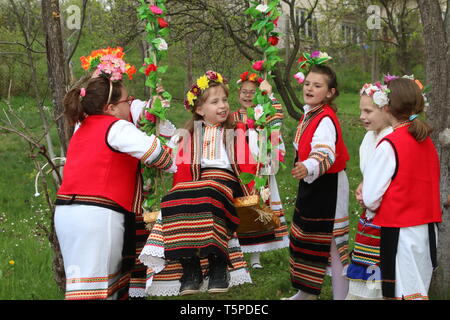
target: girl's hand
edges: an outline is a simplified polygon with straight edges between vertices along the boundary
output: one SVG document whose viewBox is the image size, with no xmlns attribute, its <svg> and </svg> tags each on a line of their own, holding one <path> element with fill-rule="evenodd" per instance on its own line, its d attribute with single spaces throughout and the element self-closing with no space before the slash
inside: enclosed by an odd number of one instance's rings
<svg viewBox="0 0 450 320">
<path fill-rule="evenodd" d="M 268 81 L 267 80 L 263 80 L 260 85 L 259 88 L 262 91 L 266 91 L 269 96 L 272 92 L 272 87 Z"/>
<path fill-rule="evenodd" d="M 296 179 L 300 180 L 304 178 L 308 175 L 308 171 L 305 165 L 301 162 L 296 162 L 294 167 L 291 172 L 292 176 Z"/>
<path fill-rule="evenodd" d="M 356 199 L 360 206 L 365 209 L 366 208 L 363 202 L 362 193 L 362 189 L 363 183 L 361 182 L 355 191 L 355 193 Z"/>
</svg>

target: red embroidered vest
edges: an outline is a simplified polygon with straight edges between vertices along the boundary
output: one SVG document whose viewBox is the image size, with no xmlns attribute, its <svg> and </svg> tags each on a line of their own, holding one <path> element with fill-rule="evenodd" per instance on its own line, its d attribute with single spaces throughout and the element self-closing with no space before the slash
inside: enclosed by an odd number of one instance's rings
<svg viewBox="0 0 450 320">
<path fill-rule="evenodd" d="M 314 134 L 322 119 L 329 117 L 332 121 L 335 127 L 336 131 L 335 160 L 333 164 L 326 173 L 336 173 L 346 169 L 346 163 L 349 159 L 349 155 L 342 137 L 342 133 L 339 121 L 334 110 L 328 105 L 324 105 L 321 109 L 309 122 L 303 130 L 300 136 L 296 138 L 298 145 L 298 150 L 297 157 L 300 161 L 304 161 L 308 158 L 311 151 L 311 144 Z M 301 123 L 305 115 L 303 115 L 299 122 Z"/>
<path fill-rule="evenodd" d="M 391 144 L 395 152 L 397 161 L 396 170 L 388 188 L 383 196 L 381 204 L 377 211 L 373 223 L 385 227 L 407 227 L 437 222 L 441 222 L 440 193 L 440 168 L 438 154 L 430 137 L 428 137 L 422 142 L 417 142 L 414 138 L 408 131 L 408 126 L 397 128 L 393 133 L 386 136 L 382 141 L 386 140 Z"/>
<path fill-rule="evenodd" d="M 91 115 L 86 118 L 71 139 L 68 147 L 67 158 L 64 168 L 62 184 L 57 193 L 60 195 L 84 195 L 104 197 L 113 201 L 128 211 L 132 211 L 139 160 L 129 155 L 112 149 L 107 142 L 107 136 L 110 128 L 119 119 L 115 117 L 107 115 Z"/>
</svg>

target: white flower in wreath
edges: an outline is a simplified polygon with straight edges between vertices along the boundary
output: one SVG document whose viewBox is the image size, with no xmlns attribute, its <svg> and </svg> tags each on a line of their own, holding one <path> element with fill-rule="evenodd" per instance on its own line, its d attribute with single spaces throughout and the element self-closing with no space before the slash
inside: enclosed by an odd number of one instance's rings
<svg viewBox="0 0 450 320">
<path fill-rule="evenodd" d="M 264 202 L 268 200 L 270 196 L 270 189 L 268 188 L 261 188 L 260 193 L 260 195 L 262 199 Z"/>
<path fill-rule="evenodd" d="M 374 103 L 380 107 L 380 108 L 385 106 L 389 104 L 389 100 L 386 93 L 382 91 L 378 91 L 373 94 L 373 99 Z"/>
<path fill-rule="evenodd" d="M 264 112 L 264 109 L 262 105 L 258 104 L 254 109 L 255 121 L 256 119 L 256 121 L 260 119 Z"/>
<path fill-rule="evenodd" d="M 261 12 L 264 13 L 268 10 L 268 5 L 262 4 L 261 4 L 257 6 L 256 9 L 256 10 Z"/>
<path fill-rule="evenodd" d="M 158 38 L 153 41 L 153 42 L 155 45 L 157 49 L 157 50 L 162 51 L 166 51 L 168 49 L 168 45 L 166 41 L 162 38 Z"/>
<path fill-rule="evenodd" d="M 319 58 L 326 58 L 331 59 L 331 57 L 325 52 L 320 52 Z"/>
</svg>

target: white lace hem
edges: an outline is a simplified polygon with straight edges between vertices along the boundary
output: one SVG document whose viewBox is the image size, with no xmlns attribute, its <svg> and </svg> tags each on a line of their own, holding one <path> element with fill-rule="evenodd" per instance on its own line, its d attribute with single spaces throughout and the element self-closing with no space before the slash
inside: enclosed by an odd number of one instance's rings
<svg viewBox="0 0 450 320">
<path fill-rule="evenodd" d="M 146 293 L 144 288 L 130 288 L 129 291 L 129 296 L 133 298 L 139 298 L 146 297 Z"/>
<path fill-rule="evenodd" d="M 264 252 L 281 249 L 289 247 L 289 240 L 288 236 L 284 236 L 281 241 L 275 241 L 271 243 L 258 244 L 254 245 L 242 245 L 241 243 L 241 249 L 243 253 L 249 253 Z"/>
</svg>

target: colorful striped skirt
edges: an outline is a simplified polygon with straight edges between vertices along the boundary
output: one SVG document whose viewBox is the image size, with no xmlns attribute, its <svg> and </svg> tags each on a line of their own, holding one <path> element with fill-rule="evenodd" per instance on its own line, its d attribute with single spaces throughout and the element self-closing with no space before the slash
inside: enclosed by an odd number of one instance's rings
<svg viewBox="0 0 450 320">
<path fill-rule="evenodd" d="M 241 196 L 242 191 L 236 177 L 229 171 L 216 169 L 202 170 L 201 180 L 197 181 L 180 183 L 173 187 L 161 202 L 161 213 L 148 238 L 145 246 L 139 258 L 147 267 L 147 282 L 146 291 L 148 295 L 177 295 L 179 291 L 182 268 L 179 262 L 179 258 L 199 255 L 205 275 L 208 268 L 207 256 L 211 254 L 220 255 L 228 260 L 230 275 L 230 286 L 240 284 L 251 281 L 235 231 L 240 223 L 233 202 L 234 197 Z M 203 281 L 206 287 L 207 282 Z"/>
<path fill-rule="evenodd" d="M 349 190 L 347 177 L 344 171 L 334 174 L 324 174 L 310 184 L 300 180 L 299 188 L 293 220 L 290 232 L 290 274 L 293 287 L 308 293 L 316 295 L 320 294 L 325 275 L 330 264 L 330 255 L 331 243 L 334 239 L 342 263 L 345 269 L 348 264 L 348 202 Z"/>
</svg>

